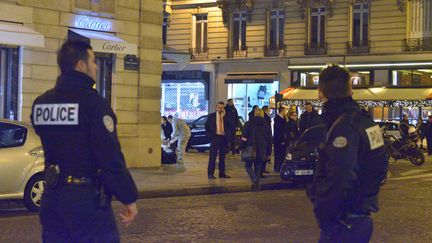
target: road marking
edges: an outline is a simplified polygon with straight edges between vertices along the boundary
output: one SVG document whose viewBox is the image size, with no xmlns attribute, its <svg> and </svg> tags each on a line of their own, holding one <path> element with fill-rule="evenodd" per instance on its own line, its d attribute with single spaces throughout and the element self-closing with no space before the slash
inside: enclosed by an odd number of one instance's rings
<svg viewBox="0 0 432 243">
<path fill-rule="evenodd" d="M 412 170 L 405 172 L 400 173 L 401 176 L 409 176 L 411 175 L 420 173 L 428 171 L 427 169 L 412 169 Z"/>
<path fill-rule="evenodd" d="M 393 178 L 388 179 L 390 180 L 407 180 L 411 179 L 424 178 L 432 177 L 432 173 L 426 173 L 428 174 L 424 174 L 409 176 L 403 177 Z"/>
</svg>

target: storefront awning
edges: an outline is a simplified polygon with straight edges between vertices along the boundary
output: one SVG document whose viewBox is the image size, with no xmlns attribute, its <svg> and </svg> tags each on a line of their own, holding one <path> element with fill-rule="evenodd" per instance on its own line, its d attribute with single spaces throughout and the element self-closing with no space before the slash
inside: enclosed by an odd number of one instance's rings
<svg viewBox="0 0 432 243">
<path fill-rule="evenodd" d="M 10 24 L 0 23 L 0 44 L 4 44 L 20 46 L 39 47 L 44 47 L 44 36 L 40 33 L 36 31 L 19 24 Z"/>
<path fill-rule="evenodd" d="M 273 74 L 227 74 L 225 77 L 225 84 L 242 83 L 272 83 L 277 80 L 277 74 L 271 73 Z"/>
<path fill-rule="evenodd" d="M 172 61 L 178 64 L 180 70 L 184 68 L 188 65 L 190 64 L 191 56 L 191 54 L 187 52 L 185 52 L 171 48 L 167 46 L 164 46 L 162 52 L 162 57 L 167 60 Z"/>
<path fill-rule="evenodd" d="M 92 47 L 94 52 L 112 53 L 137 55 L 137 45 L 133 43 L 129 43 L 119 37 L 112 34 L 99 32 L 95 31 L 91 31 L 75 29 L 69 29 L 68 34 L 68 38 L 71 40 L 77 39 L 87 41 Z"/>
</svg>

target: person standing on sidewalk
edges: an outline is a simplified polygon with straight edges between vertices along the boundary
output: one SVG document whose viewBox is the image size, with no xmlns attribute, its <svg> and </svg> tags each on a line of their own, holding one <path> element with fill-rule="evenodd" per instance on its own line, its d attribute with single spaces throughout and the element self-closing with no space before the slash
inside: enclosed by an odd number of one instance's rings
<svg viewBox="0 0 432 243">
<path fill-rule="evenodd" d="M 191 135 L 191 132 L 189 127 L 184 120 L 179 118 L 176 114 L 172 119 L 172 123 L 173 131 L 171 137 L 170 144 L 175 144 L 173 143 L 177 142 L 177 162 L 179 163 L 183 163 L 184 156 L 187 144 Z"/>
<path fill-rule="evenodd" d="M 117 135 L 116 125 L 117 119 L 108 102 L 94 89 L 97 67 L 91 46 L 84 42 L 78 41 L 68 41 L 63 44 L 58 52 L 57 61 L 61 71 L 54 88 L 37 97 L 33 104 L 30 118 L 35 131 L 40 136 L 45 156 L 45 177 L 46 183 L 42 197 L 39 216 L 42 227 L 42 239 L 44 243 L 59 242 L 120 242 L 120 237 L 111 205 L 111 197 L 115 196 L 123 205 L 120 216 L 126 227 L 132 222 L 137 214 L 136 202 L 138 195 L 136 186 L 126 166 Z"/>
<path fill-rule="evenodd" d="M 380 127 L 366 114 L 352 98 L 352 84 L 348 70 L 333 64 L 320 72 L 318 89 L 319 97 L 324 102 L 323 115 L 327 130 L 326 138 L 319 151 L 320 160 L 315 171 L 313 184 L 307 189 L 307 194 L 313 204 L 315 216 L 321 231 L 319 243 L 349 242 L 354 243 L 364 243 L 369 242 L 373 231 L 373 224 L 370 214 L 378 211 L 378 197 L 381 181 L 385 178 L 388 165 L 388 160 Z"/>
<path fill-rule="evenodd" d="M 227 118 L 224 106 L 224 102 L 221 101 L 217 103 L 216 112 L 209 114 L 207 120 L 205 124 L 205 128 L 207 135 L 211 141 L 209 157 L 208 169 L 207 173 L 209 179 L 217 179 L 214 175 L 216 160 L 216 158 L 219 154 L 219 178 L 230 178 L 230 176 L 226 174 L 225 169 L 225 157 L 228 150 L 228 143 L 230 140 L 231 133 L 229 132 L 235 124 L 233 124 L 231 119 Z"/>
<path fill-rule="evenodd" d="M 285 107 L 281 106 L 278 109 L 278 114 L 275 116 L 274 121 L 274 133 L 273 137 L 274 151 L 274 172 L 278 172 L 280 171 L 280 167 L 284 160 L 286 153 L 286 143 L 288 139 L 287 133 L 288 129 L 287 126 L 287 122 L 285 118 L 286 114 L 286 110 Z"/>
<path fill-rule="evenodd" d="M 234 125 L 231 130 L 230 133 L 230 138 L 231 140 L 229 141 L 230 145 L 230 148 L 233 158 L 236 153 L 235 144 L 235 140 L 236 136 L 235 136 L 238 123 L 239 123 L 239 119 L 238 112 L 234 105 L 233 99 L 228 99 L 225 108 L 227 119 L 230 119 L 231 121 Z"/>
<path fill-rule="evenodd" d="M 264 113 L 262 109 L 257 109 L 254 116 L 251 120 L 246 123 L 242 133 L 242 149 L 250 146 L 254 147 L 256 151 L 256 159 L 254 160 L 245 161 L 245 167 L 246 171 L 252 182 L 251 189 L 253 191 L 259 190 L 259 186 L 260 180 L 262 174 L 263 164 L 266 163 L 266 160 L 270 155 L 268 148 L 268 144 L 271 144 L 271 130 L 270 125 L 266 122 L 264 117 Z"/>
<path fill-rule="evenodd" d="M 300 119 L 299 125 L 300 135 L 307 129 L 311 127 L 322 123 L 322 118 L 314 108 L 310 102 L 307 102 L 305 105 L 305 112 L 301 114 Z"/>
</svg>

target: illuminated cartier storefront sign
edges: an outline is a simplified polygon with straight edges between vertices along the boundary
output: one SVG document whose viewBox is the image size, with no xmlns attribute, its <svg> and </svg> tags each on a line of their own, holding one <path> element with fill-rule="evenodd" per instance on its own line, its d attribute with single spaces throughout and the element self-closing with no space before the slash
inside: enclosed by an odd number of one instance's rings
<svg viewBox="0 0 432 243">
<path fill-rule="evenodd" d="M 92 17 L 84 16 L 77 16 L 75 19 L 74 23 L 75 27 L 79 28 L 95 30 L 104 31 L 110 31 L 112 26 L 111 22 L 101 19 Z"/>
</svg>

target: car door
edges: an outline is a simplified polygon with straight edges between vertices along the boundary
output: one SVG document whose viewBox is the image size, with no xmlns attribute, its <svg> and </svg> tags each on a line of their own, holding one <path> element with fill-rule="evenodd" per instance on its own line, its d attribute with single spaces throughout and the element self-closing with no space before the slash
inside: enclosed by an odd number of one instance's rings
<svg viewBox="0 0 432 243">
<path fill-rule="evenodd" d="M 29 153 L 35 147 L 35 143 L 31 138 L 27 139 L 28 133 L 27 128 L 14 124 L 0 122 L 0 194 L 11 193 L 17 192 L 34 163 L 37 158 Z"/>
<path fill-rule="evenodd" d="M 191 124 L 191 140 L 190 144 L 191 146 L 207 144 L 210 143 L 209 139 L 207 136 L 205 129 L 205 124 L 207 120 L 207 115 L 203 116 L 202 116 L 196 120 Z"/>
</svg>

